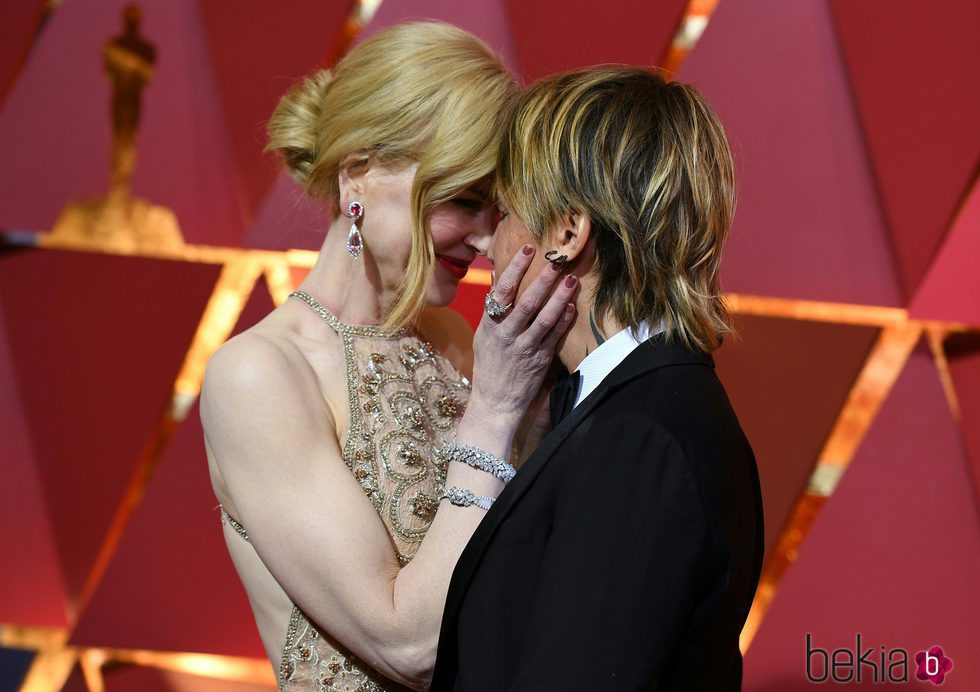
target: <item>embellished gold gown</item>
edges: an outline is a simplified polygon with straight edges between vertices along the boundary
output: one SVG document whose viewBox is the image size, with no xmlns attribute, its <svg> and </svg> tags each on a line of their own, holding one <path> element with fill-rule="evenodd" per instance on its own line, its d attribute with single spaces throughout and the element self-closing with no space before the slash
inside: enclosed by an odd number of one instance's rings
<svg viewBox="0 0 980 692">
<path fill-rule="evenodd" d="M 438 488 L 445 483 L 446 467 L 434 451 L 455 439 L 457 425 L 468 398 L 471 383 L 416 330 L 382 331 L 379 327 L 343 324 L 310 294 L 297 290 L 289 295 L 305 301 L 340 337 L 344 348 L 349 406 L 349 429 L 341 445 L 343 459 L 375 507 L 390 536 L 396 556 L 403 567 L 412 559 L 430 524 L 438 506 Z M 279 689 L 356 692 L 406 689 L 387 679 L 348 652 L 319 627 L 329 628 L 330 622 L 312 623 L 295 604 L 289 620 L 278 676 Z M 222 517 L 247 541 L 247 530 L 222 508 Z"/>
</svg>

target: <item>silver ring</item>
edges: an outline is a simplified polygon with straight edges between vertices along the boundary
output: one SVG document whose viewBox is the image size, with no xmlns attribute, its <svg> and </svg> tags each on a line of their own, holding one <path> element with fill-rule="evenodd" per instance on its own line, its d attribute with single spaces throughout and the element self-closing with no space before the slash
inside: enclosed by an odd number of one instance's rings
<svg viewBox="0 0 980 692">
<path fill-rule="evenodd" d="M 494 318 L 503 316 L 512 308 L 513 302 L 507 305 L 503 305 L 496 300 L 493 295 L 493 289 L 486 294 L 485 301 L 485 310 L 488 316 Z"/>
</svg>

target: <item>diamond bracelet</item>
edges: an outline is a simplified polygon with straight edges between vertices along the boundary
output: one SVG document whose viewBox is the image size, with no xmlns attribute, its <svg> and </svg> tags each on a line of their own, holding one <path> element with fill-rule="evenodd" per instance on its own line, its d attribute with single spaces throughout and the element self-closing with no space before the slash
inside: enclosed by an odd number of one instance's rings
<svg viewBox="0 0 980 692">
<path fill-rule="evenodd" d="M 473 505 L 488 511 L 494 502 L 494 498 L 485 496 L 478 496 L 469 490 L 454 486 L 446 489 L 441 492 L 439 496 L 439 500 L 448 499 L 454 505 L 462 507 Z"/>
<path fill-rule="evenodd" d="M 503 459 L 474 446 L 456 442 L 452 442 L 444 446 L 440 453 L 445 461 L 458 461 L 487 472 L 499 479 L 505 484 L 509 483 L 516 473 L 516 468 Z"/>
</svg>

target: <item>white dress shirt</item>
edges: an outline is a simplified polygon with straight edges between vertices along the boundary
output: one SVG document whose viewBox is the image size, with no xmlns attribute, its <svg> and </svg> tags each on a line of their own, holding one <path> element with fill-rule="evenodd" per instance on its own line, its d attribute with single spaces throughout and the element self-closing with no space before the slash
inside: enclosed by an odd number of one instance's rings
<svg viewBox="0 0 980 692">
<path fill-rule="evenodd" d="M 650 332 L 649 325 L 643 321 L 638 327 L 635 336 L 630 328 L 624 329 L 606 340 L 584 358 L 577 369 L 581 376 L 578 391 L 573 408 L 586 398 L 605 378 L 613 369 L 617 366 L 642 342 L 665 329 L 664 321 L 661 320 L 656 330 Z"/>
</svg>

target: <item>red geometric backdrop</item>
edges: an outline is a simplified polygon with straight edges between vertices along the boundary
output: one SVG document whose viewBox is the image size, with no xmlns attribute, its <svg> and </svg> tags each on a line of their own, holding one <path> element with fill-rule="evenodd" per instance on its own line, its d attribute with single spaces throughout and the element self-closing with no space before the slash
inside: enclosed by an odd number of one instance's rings
<svg viewBox="0 0 980 692">
<path fill-rule="evenodd" d="M 739 172 L 739 206 L 722 273 L 739 332 L 716 353 L 717 367 L 758 458 L 766 513 L 766 563 L 757 599 L 742 637 L 748 692 L 807 690 L 805 636 L 824 649 L 886 646 L 916 652 L 938 643 L 956 664 L 943 689 L 974 690 L 980 686 L 980 511 L 980 275 L 973 266 L 980 255 L 980 90 L 975 89 L 980 5 L 970 0 L 926 3 L 921 0 L 682 0 L 585 2 L 581 0 L 386 0 L 359 33 L 367 2 L 206 3 L 189 0 L 145 0 L 143 30 L 160 54 L 154 78 L 145 91 L 133 193 L 175 211 L 189 247 L 177 253 L 118 254 L 4 246 L 0 261 L 0 554 L 8 557 L 0 574 L 0 686 L 79 690 L 254 690 L 274 687 L 245 596 L 225 551 L 207 471 L 195 398 L 204 359 L 224 338 L 255 323 L 277 305 L 310 267 L 331 220 L 324 206 L 306 198 L 262 153 L 265 120 L 286 87 L 306 72 L 327 65 L 357 40 L 404 19 L 441 18 L 481 35 L 523 79 L 606 61 L 669 66 L 706 95 L 728 128 Z M 14 2 L 0 31 L 0 223 L 12 243 L 48 229 L 67 202 L 103 194 L 108 184 L 108 87 L 100 65 L 100 43 L 118 32 L 122 0 L 60 3 L 45 15 L 45 2 Z M 476 324 L 488 278 L 485 265 L 468 276 L 452 306 Z"/>
</svg>

